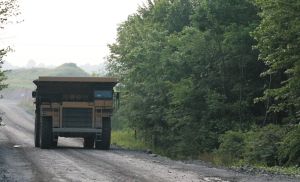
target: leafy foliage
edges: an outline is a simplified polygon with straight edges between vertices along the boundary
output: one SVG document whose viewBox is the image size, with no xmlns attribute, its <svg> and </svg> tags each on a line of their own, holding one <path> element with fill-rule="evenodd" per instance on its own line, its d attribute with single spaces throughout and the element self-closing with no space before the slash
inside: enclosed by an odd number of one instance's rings
<svg viewBox="0 0 300 182">
<path fill-rule="evenodd" d="M 283 116 L 287 115 L 291 116 L 287 122 L 292 123 L 300 122 L 299 118 L 296 118 L 296 114 L 299 110 L 300 97 L 299 93 L 300 87 L 300 60 L 299 43 L 300 37 L 299 33 L 300 29 L 300 2 L 296 0 L 256 0 L 256 5 L 262 10 L 259 14 L 262 19 L 260 24 L 253 33 L 253 35 L 258 42 L 257 47 L 260 52 L 259 58 L 269 67 L 262 75 L 270 77 L 269 88 L 265 91 L 264 96 L 260 99 L 270 102 L 269 112 L 275 113 L 277 121 L 282 119 Z"/>
<path fill-rule="evenodd" d="M 239 161 L 237 160 L 243 159 L 245 151 L 245 136 L 242 132 L 232 131 L 228 131 L 223 135 L 221 135 L 220 140 L 220 146 L 217 152 L 219 157 L 221 160 L 222 164 L 228 165 L 232 163 Z"/>
<path fill-rule="evenodd" d="M 149 1 L 148 5 L 140 8 L 138 13 L 129 17 L 119 28 L 117 43 L 110 45 L 111 53 L 109 60 L 110 73 L 119 77 L 124 85 L 121 91 L 123 95 L 123 105 L 129 112 L 123 112 L 122 116 L 118 113 L 119 117 L 129 122 L 130 126 L 137 129 L 142 135 L 146 141 L 162 149 L 172 156 L 181 155 L 198 155 L 199 153 L 212 151 L 219 146 L 218 136 L 231 128 L 246 127 L 257 121 L 256 113 L 252 111 L 253 105 L 253 99 L 261 93 L 263 81 L 257 81 L 257 78 L 264 67 L 261 63 L 257 62 L 257 52 L 252 50 L 253 41 L 249 34 L 258 20 L 254 6 L 247 1 L 242 1 L 237 5 L 230 1 L 217 1 L 213 2 L 204 0 L 200 1 L 176 0 L 172 1 L 160 0 L 155 2 Z M 226 22 L 222 16 L 218 12 L 225 12 Z M 244 12 L 250 16 L 245 17 Z M 251 70 L 255 66 L 255 71 Z"/>
<path fill-rule="evenodd" d="M 252 164 L 262 166 L 274 166 L 283 165 L 290 166 L 299 165 L 299 154 L 300 150 L 299 145 L 300 138 L 299 137 L 299 126 L 280 126 L 271 124 L 261 128 L 254 128 L 249 131 L 245 132 L 239 131 L 229 131 L 220 137 L 220 141 L 221 143 L 219 149 L 217 150 L 218 158 L 220 158 L 222 164 L 229 165 L 236 163 L 237 164 Z"/>
<path fill-rule="evenodd" d="M 5 28 L 5 24 L 6 25 L 11 22 L 11 17 L 16 16 L 19 14 L 17 0 L 2 0 L 4 1 L 0 1 L 0 30 Z M 7 84 L 6 84 L 2 82 L 6 79 L 5 72 L 1 69 L 2 67 L 4 55 L 5 57 L 6 53 L 12 49 L 9 47 L 0 47 L 0 90 L 1 90 L 7 87 Z M 0 39 L 1 41 L 1 36 Z"/>
<path fill-rule="evenodd" d="M 288 133 L 287 134 L 283 139 L 282 143 L 280 147 L 279 153 L 280 159 L 282 164 L 291 165 L 300 165 L 300 127 L 298 126 L 297 126 Z"/>
<path fill-rule="evenodd" d="M 246 133 L 246 140 L 245 151 L 244 155 L 246 160 L 247 161 L 251 163 L 257 163 L 269 166 L 279 165 L 278 159 L 279 159 L 278 155 L 279 151 L 280 143 L 286 133 L 286 129 L 283 127 L 278 126 L 274 125 L 268 125 L 268 126 Z"/>
<path fill-rule="evenodd" d="M 284 4 L 284 0 L 257 0 L 254 4 L 248 0 L 159 0 L 149 1 L 147 5 L 141 7 L 137 13 L 130 16 L 118 29 L 118 37 L 116 43 L 110 45 L 111 54 L 108 58 L 110 74 L 119 77 L 122 85 L 118 88 L 122 94 L 121 107 L 114 117 L 117 126 L 121 126 L 120 122 L 126 122 L 124 126 L 129 127 L 137 131 L 141 140 L 159 151 L 172 157 L 190 156 L 195 157 L 215 151 L 223 157 L 234 161 L 243 160 L 253 163 L 259 162 L 265 165 L 279 165 L 279 146 L 287 132 L 280 124 L 296 123 L 299 112 L 298 52 L 299 37 L 298 30 L 298 2 L 291 0 Z M 260 97 L 260 102 L 254 103 L 254 99 Z M 261 73 L 269 76 L 261 78 Z M 265 126 L 269 123 L 278 124 Z M 256 44 L 258 49 L 252 49 Z M 294 1 L 297 6 L 292 6 Z M 289 13 L 283 14 L 290 9 Z M 259 58 L 265 61 L 258 61 Z"/>
</svg>

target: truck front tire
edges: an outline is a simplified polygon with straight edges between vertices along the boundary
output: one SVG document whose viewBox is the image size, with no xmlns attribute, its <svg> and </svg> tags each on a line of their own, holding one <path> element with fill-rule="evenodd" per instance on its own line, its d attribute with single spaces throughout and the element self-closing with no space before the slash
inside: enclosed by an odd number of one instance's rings
<svg viewBox="0 0 300 182">
<path fill-rule="evenodd" d="M 103 118 L 102 125 L 102 130 L 101 139 L 99 140 L 96 135 L 95 148 L 98 149 L 104 150 L 108 150 L 110 149 L 111 137 L 111 118 Z"/>
<path fill-rule="evenodd" d="M 54 136 L 53 139 L 52 143 L 52 147 L 55 147 L 56 148 L 58 144 L 58 136 Z"/>
<path fill-rule="evenodd" d="M 48 117 L 43 117 L 42 119 L 41 126 L 41 130 L 40 135 L 41 141 L 40 146 L 42 149 L 46 149 L 51 148 L 53 140 L 52 127 L 52 117 L 46 116 Z"/>
</svg>

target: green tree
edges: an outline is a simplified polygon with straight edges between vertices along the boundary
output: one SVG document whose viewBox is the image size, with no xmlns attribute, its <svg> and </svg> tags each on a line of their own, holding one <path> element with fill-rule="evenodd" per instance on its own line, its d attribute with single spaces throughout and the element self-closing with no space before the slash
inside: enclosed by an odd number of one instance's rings
<svg viewBox="0 0 300 182">
<path fill-rule="evenodd" d="M 17 0 L 2 0 L 4 1 L 0 1 L 0 30 L 6 28 L 4 27 L 13 20 L 10 19 L 14 16 L 18 15 L 18 9 Z M 6 53 L 12 49 L 9 47 L 0 47 L 0 91 L 8 86 L 2 82 L 6 79 L 5 74 L 5 72 L 1 69 L 2 67 L 4 55 L 8 54 Z M 2 41 L 2 37 L 0 37 L 0 41 Z"/>
<path fill-rule="evenodd" d="M 264 81 L 257 79 L 264 68 L 263 64 L 257 61 L 257 51 L 252 51 L 253 40 L 248 33 L 253 31 L 259 19 L 256 13 L 256 8 L 246 0 L 239 1 L 179 0 L 157 0 L 149 1 L 147 6 L 140 8 L 139 12 L 131 16 L 119 27 L 117 43 L 110 45 L 111 54 L 109 58 L 109 64 L 110 74 L 114 74 L 119 77 L 123 85 L 122 90 L 122 105 L 118 117 L 128 121 L 130 127 L 135 128 L 147 142 L 171 156 L 178 157 L 185 155 L 195 156 L 203 152 L 211 152 L 219 146 L 219 136 L 228 130 L 238 128 L 245 129 L 255 122 L 259 122 L 260 115 L 264 111 L 257 112 L 254 108 L 253 99 L 261 94 Z"/>
<path fill-rule="evenodd" d="M 269 80 L 268 86 L 265 91 L 263 97 L 259 100 L 265 100 L 269 105 L 268 110 L 271 115 L 274 122 L 282 122 L 284 117 L 289 116 L 289 119 L 285 122 L 292 123 L 299 122 L 299 116 L 297 118 L 297 113 L 299 114 L 300 104 L 300 54 L 299 50 L 300 40 L 300 1 L 296 0 L 256 0 L 255 3 L 260 10 L 259 14 L 262 20 L 260 24 L 253 33 L 254 38 L 258 41 L 257 47 L 260 52 L 259 58 L 266 64 L 268 68 L 262 75 L 267 77 Z"/>
</svg>

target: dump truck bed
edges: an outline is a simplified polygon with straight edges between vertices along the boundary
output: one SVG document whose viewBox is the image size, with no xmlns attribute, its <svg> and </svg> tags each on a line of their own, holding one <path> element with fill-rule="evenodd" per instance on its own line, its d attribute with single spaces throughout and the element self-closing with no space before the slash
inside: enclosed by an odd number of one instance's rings
<svg viewBox="0 0 300 182">
<path fill-rule="evenodd" d="M 38 79 L 33 81 L 36 85 L 40 82 L 77 82 L 100 83 L 114 83 L 114 84 L 118 83 L 118 80 L 116 78 L 110 77 L 58 77 L 42 76 Z"/>
<path fill-rule="evenodd" d="M 86 101 L 91 102 L 94 98 L 94 90 L 111 90 L 118 82 L 116 78 L 104 77 L 39 77 L 39 79 L 33 81 L 36 85 L 38 94 L 41 98 L 41 101 L 54 102 L 68 101 L 72 100 L 77 101 Z M 79 99 L 72 98 L 77 96 Z"/>
</svg>

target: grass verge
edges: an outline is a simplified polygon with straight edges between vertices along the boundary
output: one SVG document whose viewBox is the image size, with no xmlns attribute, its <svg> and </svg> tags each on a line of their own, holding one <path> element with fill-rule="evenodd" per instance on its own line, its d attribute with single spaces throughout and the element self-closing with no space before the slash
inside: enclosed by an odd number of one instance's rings
<svg viewBox="0 0 300 182">
<path fill-rule="evenodd" d="M 112 131 L 112 144 L 119 146 L 123 148 L 137 150 L 143 150 L 147 149 L 146 143 L 145 145 L 144 142 L 139 139 L 136 139 L 134 135 L 134 131 L 129 129 L 125 129 L 127 130 L 122 130 Z"/>
</svg>

